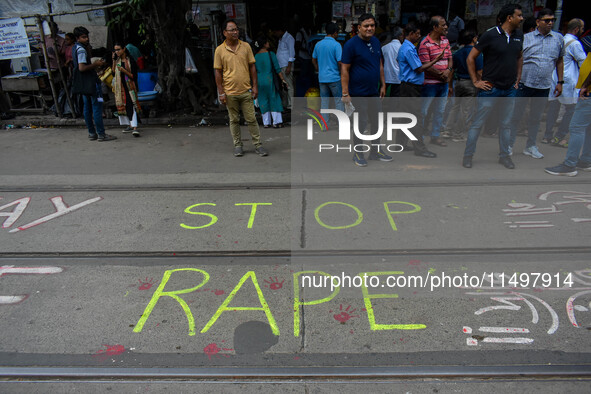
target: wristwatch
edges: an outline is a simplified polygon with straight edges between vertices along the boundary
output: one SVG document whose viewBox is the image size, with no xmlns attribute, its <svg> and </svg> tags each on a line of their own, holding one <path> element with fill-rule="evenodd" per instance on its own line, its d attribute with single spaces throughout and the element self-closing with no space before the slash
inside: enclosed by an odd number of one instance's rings
<svg viewBox="0 0 591 394">
<path fill-rule="evenodd" d="M 347 93 L 343 93 L 342 95 L 343 97 L 347 97 L 350 95 Z"/>
<path fill-rule="evenodd" d="M 564 80 L 560 80 L 562 81 L 558 81 L 557 84 L 564 84 L 565 83 Z"/>
</svg>

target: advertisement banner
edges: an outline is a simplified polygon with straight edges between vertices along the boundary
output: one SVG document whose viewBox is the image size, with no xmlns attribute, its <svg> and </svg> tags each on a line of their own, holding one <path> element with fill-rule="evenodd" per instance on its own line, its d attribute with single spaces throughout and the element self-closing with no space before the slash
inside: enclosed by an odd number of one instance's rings
<svg viewBox="0 0 591 394">
<path fill-rule="evenodd" d="M 11 18 L 0 21 L 0 60 L 26 57 L 30 57 L 30 51 L 29 44 L 23 21 L 21 18 Z"/>
</svg>

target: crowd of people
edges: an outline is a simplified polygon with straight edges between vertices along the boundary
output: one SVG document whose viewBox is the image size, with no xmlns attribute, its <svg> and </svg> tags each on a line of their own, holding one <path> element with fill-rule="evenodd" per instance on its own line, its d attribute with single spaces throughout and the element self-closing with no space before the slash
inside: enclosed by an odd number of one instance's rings
<svg viewBox="0 0 591 394">
<path fill-rule="evenodd" d="M 376 36 L 376 18 L 370 14 L 360 15 L 355 33 L 343 46 L 337 40 L 340 28 L 332 22 L 325 26 L 326 36 L 312 48 L 302 46 L 301 41 L 305 41 L 305 29 L 297 35 L 300 42 L 296 49 L 296 39 L 284 29 L 271 30 L 278 41 L 276 54 L 272 52 L 268 41 L 265 37 L 254 41 L 253 48 L 239 38 L 239 26 L 231 19 L 223 24 L 224 42 L 215 50 L 214 67 L 219 98 L 227 106 L 234 143 L 234 156 L 243 156 L 239 125 L 240 110 L 245 117 L 258 154 L 264 156 L 269 153 L 262 147 L 253 101 L 258 98 L 265 127 L 282 125 L 281 111 L 290 108 L 294 92 L 294 62 L 299 60 L 306 70 L 306 59 L 302 57 L 302 49 L 310 55 L 310 63 L 317 71 L 322 108 L 328 108 L 331 99 L 335 109 L 343 111 L 348 103 L 353 103 L 359 119 L 358 128 L 370 135 L 383 108 L 383 97 L 420 98 L 396 101 L 405 111 L 420 115 L 419 125 L 412 131 L 418 139 L 410 142 L 415 155 L 433 159 L 437 155 L 428 149 L 427 143 L 445 147 L 449 141 L 466 144 L 461 163 L 466 168 L 472 168 L 478 139 L 482 131 L 499 138 L 499 163 L 510 170 L 515 168 L 512 158 L 517 136 L 525 114 L 527 138 L 523 154 L 538 160 L 544 157 L 537 146 L 542 114 L 547 105 L 546 128 L 541 143 L 568 148 L 564 163 L 544 169 L 548 174 L 574 176 L 578 170 L 591 170 L 591 102 L 589 95 L 591 60 L 578 39 L 585 30 L 584 20 L 574 19 L 568 22 L 565 35 L 553 30 L 556 19 L 552 10 L 544 9 L 524 22 L 522 7 L 516 3 L 502 6 L 496 24 L 479 36 L 475 30 L 467 29 L 460 17 L 454 14 L 449 26 L 445 18 L 435 15 L 429 21 L 429 31 L 424 37 L 420 28 L 413 22 L 390 30 L 391 40 L 383 45 Z M 391 161 L 392 157 L 374 146 L 380 146 L 378 138 L 368 156 L 370 160 Z M 368 164 L 363 152 L 354 152 L 354 164 L 363 167 Z M 566 109 L 555 135 L 554 128 L 562 105 Z M 409 142 L 401 133 L 395 142 L 405 145 Z M 354 145 L 362 143 L 354 133 Z"/>
</svg>

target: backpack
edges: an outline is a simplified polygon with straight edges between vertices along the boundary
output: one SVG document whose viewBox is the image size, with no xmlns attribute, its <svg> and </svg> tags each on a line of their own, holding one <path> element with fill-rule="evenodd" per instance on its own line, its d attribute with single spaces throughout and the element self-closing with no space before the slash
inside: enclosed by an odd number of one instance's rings
<svg viewBox="0 0 591 394">
<path fill-rule="evenodd" d="M 82 72 L 79 70 L 78 55 L 78 50 L 80 49 L 85 50 L 80 44 L 77 43 L 72 49 L 73 73 L 72 82 L 72 93 L 90 96 L 97 94 L 97 76 L 94 70 Z M 88 64 L 88 53 L 85 49 L 86 59 L 85 63 Z"/>
</svg>

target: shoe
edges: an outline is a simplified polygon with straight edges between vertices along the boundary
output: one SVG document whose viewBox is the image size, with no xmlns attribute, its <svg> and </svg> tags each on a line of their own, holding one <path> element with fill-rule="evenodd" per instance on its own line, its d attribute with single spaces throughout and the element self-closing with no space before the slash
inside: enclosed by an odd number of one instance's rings
<svg viewBox="0 0 591 394">
<path fill-rule="evenodd" d="M 129 126 L 123 130 L 122 129 L 122 133 L 129 133 L 134 129 L 130 126 Z"/>
<path fill-rule="evenodd" d="M 261 146 L 255 148 L 255 152 L 260 156 L 262 157 L 264 156 L 268 156 L 268 153 L 266 149 L 265 149 Z"/>
<path fill-rule="evenodd" d="M 432 152 L 425 149 L 423 150 L 415 150 L 414 152 L 415 156 L 423 157 L 428 158 L 434 158 L 438 156 L 433 152 Z"/>
<path fill-rule="evenodd" d="M 568 176 L 571 177 L 576 176 L 578 173 L 575 167 L 573 167 L 567 166 L 563 164 L 559 164 L 558 166 L 545 168 L 544 171 L 549 174 L 554 175 Z"/>
<path fill-rule="evenodd" d="M 552 139 L 550 138 L 542 138 L 541 143 L 544 144 L 550 144 L 550 143 Z"/>
<path fill-rule="evenodd" d="M 140 133 L 136 128 L 134 131 L 133 129 L 132 135 L 135 137 L 140 137 Z"/>
<path fill-rule="evenodd" d="M 363 167 L 367 166 L 367 162 L 365 159 L 363 154 L 361 153 L 355 153 L 353 159 L 354 163 L 358 166 Z"/>
<path fill-rule="evenodd" d="M 466 142 L 467 140 L 467 138 L 463 136 L 459 135 L 457 136 L 452 136 L 451 138 L 452 142 Z"/>
<path fill-rule="evenodd" d="M 275 124 L 274 123 L 273 128 L 282 128 L 284 127 L 282 123 L 278 123 L 280 124 Z"/>
<path fill-rule="evenodd" d="M 437 145 L 442 147 L 446 147 L 447 145 L 447 144 L 442 138 L 438 137 L 431 137 L 430 142 L 432 144 Z"/>
<path fill-rule="evenodd" d="M 541 159 L 545 156 L 544 155 L 540 153 L 537 147 L 535 145 L 528 148 L 526 148 L 523 152 L 524 155 L 530 156 L 535 159 Z"/>
<path fill-rule="evenodd" d="M 233 153 L 235 157 L 240 157 L 244 155 L 244 154 L 242 146 L 238 146 L 234 148 L 234 152 Z"/>
<path fill-rule="evenodd" d="M 393 158 L 390 156 L 385 154 L 378 150 L 376 153 L 372 152 L 369 156 L 369 160 L 377 160 L 387 162 L 393 161 Z"/>
<path fill-rule="evenodd" d="M 514 169 L 515 167 L 515 166 L 510 157 L 501 157 L 498 162 L 508 169 Z"/>
<path fill-rule="evenodd" d="M 472 156 L 464 156 L 462 162 L 462 166 L 466 168 L 472 168 Z"/>
<path fill-rule="evenodd" d="M 269 128 L 272 126 L 270 125 L 264 125 L 263 128 L 266 128 L 264 129 Z"/>
<path fill-rule="evenodd" d="M 442 132 L 441 132 L 440 136 L 442 137 L 440 138 L 445 138 L 447 139 L 452 138 L 452 134 L 448 131 L 444 131 Z"/>
<path fill-rule="evenodd" d="M 513 155 L 513 147 L 509 146 L 508 149 L 508 155 L 511 156 Z"/>
<path fill-rule="evenodd" d="M 102 142 L 116 140 L 117 138 L 117 137 L 110 135 L 106 134 L 102 136 L 100 136 L 97 138 L 98 142 Z"/>
<path fill-rule="evenodd" d="M 94 141 L 98 139 L 98 137 L 95 133 L 95 135 L 89 135 L 89 137 L 88 137 L 90 141 Z"/>
<path fill-rule="evenodd" d="M 553 146 L 565 148 L 568 148 L 568 141 L 565 139 L 560 140 L 558 137 L 554 137 L 551 141 L 551 145 Z"/>
<path fill-rule="evenodd" d="M 591 163 L 589 162 L 579 161 L 576 166 L 576 168 L 585 171 L 591 171 Z"/>
</svg>

